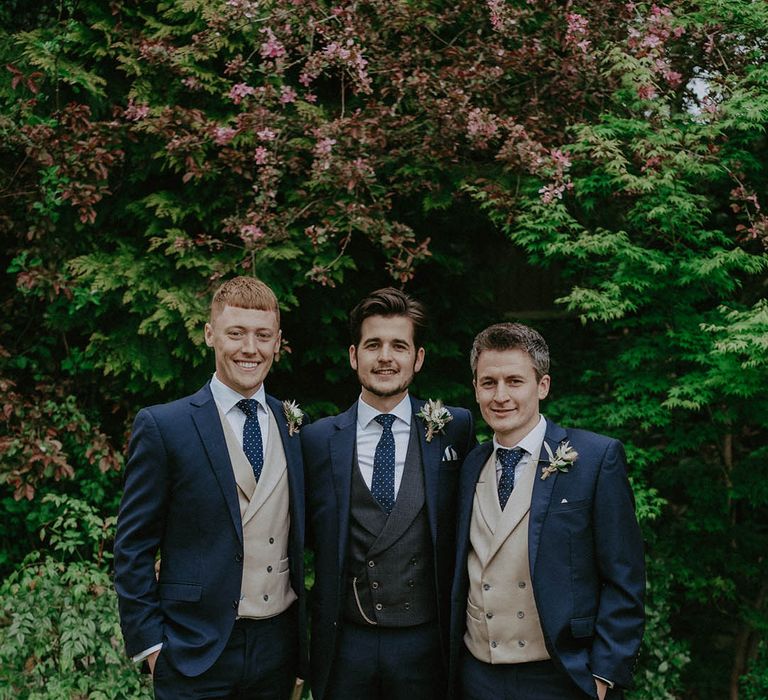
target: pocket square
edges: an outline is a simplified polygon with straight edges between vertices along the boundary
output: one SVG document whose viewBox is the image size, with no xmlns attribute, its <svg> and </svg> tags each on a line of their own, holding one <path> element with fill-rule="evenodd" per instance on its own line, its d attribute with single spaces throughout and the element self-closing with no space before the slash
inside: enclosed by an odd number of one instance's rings
<svg viewBox="0 0 768 700">
<path fill-rule="evenodd" d="M 445 450 L 441 461 L 452 461 L 458 459 L 458 454 L 456 450 L 452 446 L 448 446 Z"/>
<path fill-rule="evenodd" d="M 568 501 L 567 498 L 563 498 L 560 502 L 561 504 L 565 504 L 569 502 Z"/>
</svg>

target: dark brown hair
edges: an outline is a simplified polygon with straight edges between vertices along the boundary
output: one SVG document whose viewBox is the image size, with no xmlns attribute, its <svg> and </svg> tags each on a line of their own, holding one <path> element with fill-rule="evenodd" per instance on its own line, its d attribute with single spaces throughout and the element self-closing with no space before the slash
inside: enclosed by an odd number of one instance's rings
<svg viewBox="0 0 768 700">
<path fill-rule="evenodd" d="M 420 347 L 422 332 L 426 324 L 426 312 L 424 306 L 403 291 L 389 287 L 372 292 L 360 301 L 349 314 L 349 325 L 351 341 L 356 348 L 359 344 L 362 334 L 362 324 L 365 319 L 372 316 L 404 316 L 412 320 L 414 335 L 414 344 L 416 348 Z"/>
</svg>

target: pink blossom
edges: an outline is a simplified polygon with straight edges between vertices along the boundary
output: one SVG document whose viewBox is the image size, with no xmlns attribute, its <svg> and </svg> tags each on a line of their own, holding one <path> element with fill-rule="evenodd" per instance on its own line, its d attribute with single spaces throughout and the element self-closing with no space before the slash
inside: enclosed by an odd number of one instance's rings
<svg viewBox="0 0 768 700">
<path fill-rule="evenodd" d="M 131 98 L 128 103 L 128 105 L 125 111 L 125 117 L 132 121 L 139 121 L 147 117 L 151 111 L 147 104 L 136 105 Z"/>
<path fill-rule="evenodd" d="M 264 231 L 259 227 L 252 224 L 241 226 L 240 232 L 241 238 L 245 243 L 254 243 L 264 237 Z"/>
<path fill-rule="evenodd" d="M 646 84 L 639 87 L 637 91 L 640 99 L 651 100 L 657 96 L 657 92 L 655 86 L 651 84 Z"/>
<path fill-rule="evenodd" d="M 475 142 L 478 147 L 483 148 L 487 147 L 488 141 L 498 134 L 498 118 L 485 108 L 474 108 L 469 112 L 467 122 L 467 133 L 471 141 Z"/>
<path fill-rule="evenodd" d="M 304 99 L 306 102 L 313 103 L 317 102 L 317 96 L 313 93 L 309 92 L 305 92 Z"/>
<path fill-rule="evenodd" d="M 202 88 L 202 85 L 198 78 L 194 76 L 188 76 L 182 80 L 182 84 L 189 88 L 191 90 L 198 90 Z"/>
<path fill-rule="evenodd" d="M 256 132 L 258 138 L 263 141 L 270 141 L 274 140 L 276 136 L 276 132 L 269 128 L 265 128 Z"/>
<path fill-rule="evenodd" d="M 255 92 L 254 88 L 244 83 L 238 83 L 233 86 L 230 91 L 229 96 L 235 104 L 240 104 L 243 98 L 249 95 L 253 95 Z"/>
<path fill-rule="evenodd" d="M 553 149 L 550 153 L 551 158 L 558 169 L 562 171 L 567 169 L 571 167 L 571 162 L 568 156 L 563 152 L 559 149 Z"/>
<path fill-rule="evenodd" d="M 262 146 L 257 146 L 254 151 L 254 159 L 257 164 L 261 165 L 266 164 L 269 154 L 268 150 Z"/>
<path fill-rule="evenodd" d="M 229 127 L 217 127 L 214 131 L 214 142 L 218 145 L 225 145 L 231 142 L 238 131 L 236 129 Z"/>
<path fill-rule="evenodd" d="M 317 142 L 315 148 L 315 153 L 318 155 L 327 155 L 331 153 L 334 145 L 338 142 L 334 139 L 326 137 Z"/>
<path fill-rule="evenodd" d="M 280 100 L 281 104 L 287 104 L 295 102 L 297 98 L 297 94 L 294 88 L 290 86 L 283 86 L 281 91 Z"/>
<path fill-rule="evenodd" d="M 260 53 L 263 58 L 268 59 L 275 59 L 284 56 L 286 53 L 285 47 L 277 39 L 274 35 L 271 29 L 267 28 L 261 31 L 267 35 L 266 41 L 260 45 Z"/>
</svg>

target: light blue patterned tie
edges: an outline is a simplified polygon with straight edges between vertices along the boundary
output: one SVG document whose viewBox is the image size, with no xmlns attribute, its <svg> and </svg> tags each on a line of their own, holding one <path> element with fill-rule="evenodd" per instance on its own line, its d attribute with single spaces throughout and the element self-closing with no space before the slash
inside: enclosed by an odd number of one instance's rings
<svg viewBox="0 0 768 700">
<path fill-rule="evenodd" d="M 246 418 L 243 433 L 243 449 L 252 467 L 256 481 L 258 482 L 264 464 L 263 443 L 261 431 L 257 416 L 259 403 L 254 399 L 242 399 L 235 405 L 246 414 Z"/>
<path fill-rule="evenodd" d="M 496 452 L 498 461 L 502 466 L 502 471 L 498 486 L 499 503 L 503 511 L 513 490 L 514 484 L 515 468 L 521 460 L 525 451 L 521 448 L 510 449 L 499 447 Z"/>
<path fill-rule="evenodd" d="M 395 491 L 394 487 L 395 473 L 395 444 L 392 426 L 396 418 L 393 414 L 380 414 L 373 419 L 382 426 L 383 430 L 381 437 L 375 449 L 371 493 L 388 515 L 393 509 L 395 501 Z"/>
</svg>

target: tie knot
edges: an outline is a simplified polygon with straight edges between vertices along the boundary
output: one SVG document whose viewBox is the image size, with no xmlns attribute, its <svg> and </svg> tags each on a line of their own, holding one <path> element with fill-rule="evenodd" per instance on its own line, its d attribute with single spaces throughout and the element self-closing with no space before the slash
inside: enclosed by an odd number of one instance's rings
<svg viewBox="0 0 768 700">
<path fill-rule="evenodd" d="M 256 399 L 242 399 L 235 404 L 239 409 L 249 417 L 257 417 L 257 414 L 259 403 Z"/>
<path fill-rule="evenodd" d="M 497 450 L 497 457 L 503 468 L 512 468 L 516 467 L 523 457 L 524 451 L 522 448 L 509 449 L 500 447 Z"/>
<path fill-rule="evenodd" d="M 373 419 L 377 422 L 386 430 L 391 429 L 394 422 L 396 418 L 396 416 L 392 414 L 379 414 Z"/>
</svg>

